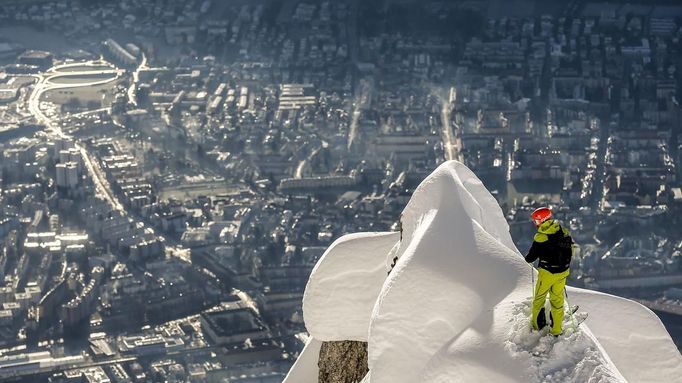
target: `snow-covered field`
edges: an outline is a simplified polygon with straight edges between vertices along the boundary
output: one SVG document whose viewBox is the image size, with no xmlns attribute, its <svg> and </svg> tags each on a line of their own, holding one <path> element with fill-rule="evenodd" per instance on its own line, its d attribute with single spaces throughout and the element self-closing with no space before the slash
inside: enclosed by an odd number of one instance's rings
<svg viewBox="0 0 682 383">
<path fill-rule="evenodd" d="M 530 269 L 512 242 L 505 219 L 495 200 L 471 171 L 459 162 L 451 161 L 442 165 L 418 187 L 403 213 L 403 240 L 395 233 L 358 233 L 343 237 L 332 244 L 313 270 L 304 297 L 304 317 L 311 339 L 286 379 L 286 383 L 317 383 L 317 358 L 321 341 L 356 340 L 368 342 L 370 372 L 362 383 L 511 382 L 682 382 L 682 358 L 660 321 L 651 311 L 632 301 L 586 290 L 570 288 L 571 303 L 580 305 L 579 318 L 589 311 L 589 318 L 575 329 L 569 314 L 565 319 L 565 334 L 556 339 L 543 333 L 531 333 L 529 327 L 529 297 L 532 291 Z M 400 258 L 392 272 L 387 276 L 391 259 L 396 255 Z"/>
</svg>

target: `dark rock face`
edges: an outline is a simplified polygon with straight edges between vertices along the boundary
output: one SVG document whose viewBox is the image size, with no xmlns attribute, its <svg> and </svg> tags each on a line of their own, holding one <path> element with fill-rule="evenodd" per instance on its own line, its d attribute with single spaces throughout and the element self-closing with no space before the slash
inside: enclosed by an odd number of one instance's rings
<svg viewBox="0 0 682 383">
<path fill-rule="evenodd" d="M 318 364 L 319 368 L 319 372 L 318 383 L 359 383 L 368 372 L 368 366 L 367 343 L 356 341 L 333 341 L 331 342 L 324 342 L 321 347 Z"/>
</svg>

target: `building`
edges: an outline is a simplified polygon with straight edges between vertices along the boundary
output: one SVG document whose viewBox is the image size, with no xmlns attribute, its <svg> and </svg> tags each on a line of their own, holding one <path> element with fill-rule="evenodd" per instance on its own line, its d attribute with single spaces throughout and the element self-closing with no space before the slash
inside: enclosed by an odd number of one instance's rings
<svg viewBox="0 0 682 383">
<path fill-rule="evenodd" d="M 98 296 L 98 289 L 102 274 L 104 271 L 103 267 L 97 266 L 92 269 L 92 278 L 79 295 L 63 305 L 62 304 L 60 315 L 65 327 L 72 328 L 87 318 L 88 318 L 92 311 L 95 302 Z"/>
<path fill-rule="evenodd" d="M 440 139 L 437 135 L 431 134 L 421 134 L 409 132 L 404 134 L 384 134 L 377 136 L 374 144 L 374 148 L 378 154 L 387 157 L 394 154 L 398 159 L 406 162 L 413 159 L 423 158 Z"/>
<path fill-rule="evenodd" d="M 65 138 L 61 138 L 61 137 L 54 141 L 54 156 L 58 158 L 59 158 L 61 150 L 68 150 L 74 148 L 75 148 L 75 143 L 72 138 L 69 137 Z"/>
<path fill-rule="evenodd" d="M 304 178 L 299 179 L 291 178 L 283 179 L 280 183 L 279 188 L 282 193 L 292 194 L 293 193 L 300 193 L 304 194 L 308 193 L 313 194 L 327 190 L 337 190 L 350 188 L 356 186 L 359 182 L 359 178 L 354 170 L 351 175 L 328 176 Z"/>
<path fill-rule="evenodd" d="M 73 147 L 68 149 L 63 149 L 59 151 L 59 162 L 63 163 L 70 162 L 74 162 L 78 163 L 80 168 L 82 161 L 81 153 L 77 148 Z"/>
<path fill-rule="evenodd" d="M 115 59 L 126 65 L 134 65 L 137 61 L 136 57 L 124 48 L 113 39 L 109 38 L 109 39 L 105 40 L 104 44 L 108 49 Z"/>
<path fill-rule="evenodd" d="M 0 357 L 0 378 L 4 379 L 47 372 L 74 365 L 83 363 L 85 359 L 83 355 L 57 357 L 53 357 L 46 350 L 41 352 L 25 353 Z"/>
<path fill-rule="evenodd" d="M 33 50 L 29 50 L 19 55 L 18 59 L 21 64 L 28 65 L 36 66 L 42 69 L 46 69 L 52 66 L 53 61 L 53 57 L 51 53 L 44 51 Z"/>
<path fill-rule="evenodd" d="M 69 162 L 56 164 L 56 183 L 58 187 L 68 189 L 72 189 L 78 186 L 79 180 L 79 166 L 77 162 Z"/>
<path fill-rule="evenodd" d="M 280 88 L 279 106 L 279 110 L 296 110 L 308 106 L 312 106 L 316 105 L 316 97 L 314 93 L 315 90 L 313 84 L 282 84 Z"/>
<path fill-rule="evenodd" d="M 258 316 L 254 309 L 245 302 L 240 300 L 235 302 L 224 302 L 220 305 L 214 308 L 201 313 L 201 327 L 206 336 L 213 344 L 224 345 L 235 343 L 242 343 L 249 339 L 252 341 L 270 338 L 269 330 Z"/>
<path fill-rule="evenodd" d="M 19 88 L 0 88 L 0 104 L 8 104 L 13 102 L 17 100 L 19 96 Z"/>
<path fill-rule="evenodd" d="M 170 351 L 178 350 L 184 346 L 184 341 L 179 338 L 171 338 L 158 335 L 150 335 L 148 336 L 135 336 L 123 337 L 121 342 L 119 344 L 119 348 L 122 353 L 128 353 L 142 356 L 147 355 L 153 355 L 164 354 Z"/>
</svg>

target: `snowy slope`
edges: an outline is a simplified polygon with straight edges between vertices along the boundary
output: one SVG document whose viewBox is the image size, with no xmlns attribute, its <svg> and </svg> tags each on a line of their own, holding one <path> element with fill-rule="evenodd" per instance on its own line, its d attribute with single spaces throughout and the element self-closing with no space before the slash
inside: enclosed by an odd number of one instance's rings
<svg viewBox="0 0 682 383">
<path fill-rule="evenodd" d="M 682 376 L 682 359 L 659 320 L 631 302 L 607 295 L 575 290 L 571 303 L 583 305 L 590 310 L 604 302 L 615 312 L 638 314 L 617 332 L 608 332 L 613 318 L 604 318 L 596 307 L 589 319 L 574 333 L 567 315 L 566 335 L 558 340 L 528 330 L 529 297 L 531 293 L 530 269 L 514 246 L 501 210 L 494 199 L 472 172 L 460 163 L 452 161 L 442 165 L 418 187 L 403 213 L 403 241 L 386 233 L 373 234 L 365 233 L 344 237 L 335 242 L 320 260 L 311 276 L 304 299 L 304 317 L 312 338 L 323 340 L 368 340 L 370 375 L 362 383 L 468 382 L 477 381 L 522 382 L 543 381 L 580 382 L 657 381 Z M 644 347 L 662 350 L 652 365 L 633 361 Z M 285 383 L 302 382 L 300 371 L 312 369 L 306 362 L 294 365 Z M 400 257 L 395 269 L 386 278 L 386 263 L 395 253 Z"/>
<path fill-rule="evenodd" d="M 656 315 L 647 308 L 636 302 L 626 299 L 602 293 L 581 289 L 569 288 L 570 297 L 572 301 L 579 302 L 582 308 L 589 312 L 589 327 L 599 342 L 628 381 L 635 382 L 682 382 L 682 370 L 679 351 L 672 342 L 668 333 Z"/>
<path fill-rule="evenodd" d="M 289 372 L 284 382 L 291 383 L 317 383 L 318 381 L 319 370 L 318 365 L 319 355 L 322 344 L 322 342 L 311 337 L 310 337 L 303 350 Z"/>
</svg>

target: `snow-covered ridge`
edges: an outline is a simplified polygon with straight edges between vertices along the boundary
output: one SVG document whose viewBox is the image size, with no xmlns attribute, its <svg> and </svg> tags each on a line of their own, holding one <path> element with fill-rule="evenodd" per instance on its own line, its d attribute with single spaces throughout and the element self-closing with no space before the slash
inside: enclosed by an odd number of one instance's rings
<svg viewBox="0 0 682 383">
<path fill-rule="evenodd" d="M 312 339 L 286 378 L 285 383 L 317 383 L 317 365 L 320 341 L 355 340 L 368 342 L 370 372 L 362 383 L 471 382 L 536 382 L 546 381 L 575 382 L 635 382 L 682 381 L 682 358 L 660 321 L 651 311 L 632 301 L 581 289 L 569 289 L 572 304 L 578 304 L 590 314 L 589 319 L 573 331 L 568 314 L 565 323 L 566 335 L 557 340 L 530 333 L 528 327 L 528 300 L 532 291 L 530 270 L 512 241 L 502 212 L 495 200 L 472 172 L 461 163 L 450 161 L 440 166 L 418 187 L 403 213 L 403 239 L 396 233 L 358 233 L 342 237 L 331 245 L 313 270 L 304 297 L 304 318 Z M 390 260 L 396 255 L 400 258 L 388 276 Z"/>
</svg>

